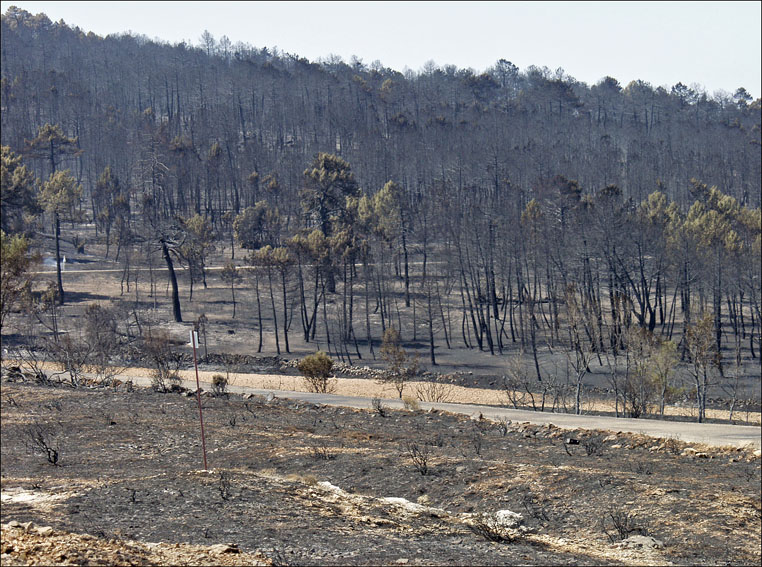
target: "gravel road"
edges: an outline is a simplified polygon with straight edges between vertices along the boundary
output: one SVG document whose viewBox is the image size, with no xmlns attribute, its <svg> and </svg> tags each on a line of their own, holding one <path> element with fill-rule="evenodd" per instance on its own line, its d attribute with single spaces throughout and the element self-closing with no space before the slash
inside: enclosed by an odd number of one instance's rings
<svg viewBox="0 0 762 567">
<path fill-rule="evenodd" d="M 425 410 L 431 409 L 472 416 L 481 416 L 486 419 L 508 419 L 515 422 L 527 422 L 539 425 L 552 424 L 563 429 L 582 429 L 637 433 L 659 438 L 674 438 L 691 443 L 700 443 L 715 447 L 730 446 L 740 447 L 751 446 L 758 450 L 762 447 L 762 427 L 750 426 L 642 419 L 618 418 L 604 416 L 545 413 L 481 405 L 453 403 L 420 402 L 420 407 Z M 273 389 L 259 389 L 234 385 L 229 387 L 230 393 L 264 395 L 272 394 L 277 397 L 298 400 L 318 404 L 366 409 L 372 408 L 372 398 L 368 397 L 313 393 Z M 383 404 L 390 408 L 403 408 L 403 401 L 398 399 L 384 399 Z M 146 386 L 151 385 L 148 377 L 130 376 L 134 383 Z M 195 381 L 183 380 L 183 386 L 192 389 L 196 386 Z M 211 389 L 211 384 L 201 381 L 202 389 Z"/>
</svg>

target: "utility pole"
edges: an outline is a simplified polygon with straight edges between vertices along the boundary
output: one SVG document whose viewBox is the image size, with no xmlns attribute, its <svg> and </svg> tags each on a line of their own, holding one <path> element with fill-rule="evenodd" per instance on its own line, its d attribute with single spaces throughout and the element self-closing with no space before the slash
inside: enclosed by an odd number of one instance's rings
<svg viewBox="0 0 762 567">
<path fill-rule="evenodd" d="M 200 386 L 198 370 L 196 350 L 198 343 L 198 334 L 196 330 L 190 330 L 190 340 L 193 347 L 193 352 L 195 372 L 197 385 L 197 397 L 200 419 L 201 437 L 203 454 L 204 470 L 208 470 L 207 463 L 207 458 L 205 444 L 204 426 L 201 400 L 200 395 Z"/>
</svg>

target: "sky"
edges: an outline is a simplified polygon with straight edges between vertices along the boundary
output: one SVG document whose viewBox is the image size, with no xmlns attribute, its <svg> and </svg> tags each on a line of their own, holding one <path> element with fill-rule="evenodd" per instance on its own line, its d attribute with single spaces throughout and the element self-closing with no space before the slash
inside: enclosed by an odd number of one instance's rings
<svg viewBox="0 0 762 567">
<path fill-rule="evenodd" d="M 623 86 L 637 79 L 668 88 L 679 82 L 704 90 L 710 96 L 721 90 L 731 93 L 743 86 L 755 99 L 762 96 L 762 3 L 757 1 L 603 2 L 168 2 L 73 2 L 1 1 L 3 13 L 13 4 L 34 14 L 44 11 L 52 21 L 64 20 L 67 24 L 101 35 L 130 32 L 171 43 L 184 41 L 197 46 L 205 29 L 217 39 L 225 35 L 234 43 L 239 41 L 302 56 L 313 62 L 336 54 L 349 63 L 353 55 L 369 65 L 376 60 L 398 71 L 419 71 L 428 61 L 482 72 L 503 57 L 524 70 L 531 65 L 564 70 L 567 75 L 591 85 L 608 75 L 617 79 Z"/>
</svg>

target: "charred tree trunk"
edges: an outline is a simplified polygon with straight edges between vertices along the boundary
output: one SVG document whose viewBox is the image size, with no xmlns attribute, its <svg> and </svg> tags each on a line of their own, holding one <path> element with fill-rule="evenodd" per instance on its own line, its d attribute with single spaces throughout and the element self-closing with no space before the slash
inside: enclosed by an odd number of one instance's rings
<svg viewBox="0 0 762 567">
<path fill-rule="evenodd" d="M 60 217 L 57 211 L 54 213 L 55 231 L 56 266 L 57 278 L 57 288 L 58 296 L 57 300 L 59 305 L 64 305 L 64 291 L 62 283 L 62 267 L 60 249 Z"/>
<path fill-rule="evenodd" d="M 173 263 L 170 255 L 168 246 L 163 239 L 161 242 L 162 249 L 162 253 L 168 269 L 170 281 L 172 288 L 172 301 L 174 318 L 176 322 L 182 322 L 178 285 Z"/>
</svg>

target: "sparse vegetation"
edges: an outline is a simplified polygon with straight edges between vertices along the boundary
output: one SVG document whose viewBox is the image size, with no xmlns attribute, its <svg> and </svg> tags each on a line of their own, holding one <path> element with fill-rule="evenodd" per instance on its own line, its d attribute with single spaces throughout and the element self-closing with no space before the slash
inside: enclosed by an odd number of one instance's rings
<svg viewBox="0 0 762 567">
<path fill-rule="evenodd" d="M 323 460 L 328 461 L 332 460 L 336 458 L 336 454 L 334 450 L 330 447 L 326 441 L 322 440 L 317 440 L 310 448 L 310 453 L 314 459 L 319 460 Z"/>
<path fill-rule="evenodd" d="M 231 489 L 232 485 L 229 473 L 225 471 L 221 471 L 219 475 L 218 485 L 218 489 L 220 496 L 223 501 L 229 500 L 231 496 Z"/>
<path fill-rule="evenodd" d="M 377 397 L 373 397 L 371 401 L 371 407 L 376 413 L 382 417 L 386 417 L 386 409 L 383 404 L 381 399 Z"/>
<path fill-rule="evenodd" d="M 430 402 L 451 402 L 453 397 L 453 389 L 452 385 L 445 382 L 432 379 L 418 384 L 415 389 L 417 399 L 421 401 Z"/>
<path fill-rule="evenodd" d="M 626 539 L 632 534 L 649 535 L 648 531 L 642 524 L 635 513 L 628 510 L 614 509 L 610 509 L 602 521 L 604 531 L 607 535 L 612 543 Z"/>
<path fill-rule="evenodd" d="M 33 453 L 40 453 L 44 455 L 48 463 L 55 466 L 59 466 L 60 450 L 60 446 L 56 436 L 52 431 L 50 427 L 39 422 L 35 422 L 28 427 L 26 432 L 27 436 L 27 446 Z"/>
<path fill-rule="evenodd" d="M 431 446 L 425 443 L 421 443 L 414 441 L 407 441 L 404 448 L 406 456 L 410 459 L 415 468 L 422 476 L 426 476 L 430 472 L 429 463 L 432 452 Z"/>
<path fill-rule="evenodd" d="M 406 383 L 416 376 L 419 370 L 419 360 L 417 356 L 409 356 L 403 347 L 400 335 L 396 328 L 391 327 L 385 330 L 380 351 L 381 356 L 387 365 L 387 373 L 379 380 L 383 383 L 390 383 L 394 385 L 400 399 L 402 399 Z"/>
<path fill-rule="evenodd" d="M 489 513 L 479 513 L 474 516 L 469 525 L 470 529 L 475 533 L 487 540 L 498 543 L 511 542 L 519 538 L 522 533 L 517 528 L 519 522 L 513 517 L 509 516 L 503 511 Z"/>
<path fill-rule="evenodd" d="M 143 346 L 147 356 L 153 365 L 152 372 L 152 382 L 155 389 L 161 392 L 167 392 L 178 388 L 180 383 L 179 371 L 182 363 L 180 355 L 173 347 L 173 343 L 167 331 L 157 330 L 144 339 Z"/>
</svg>

